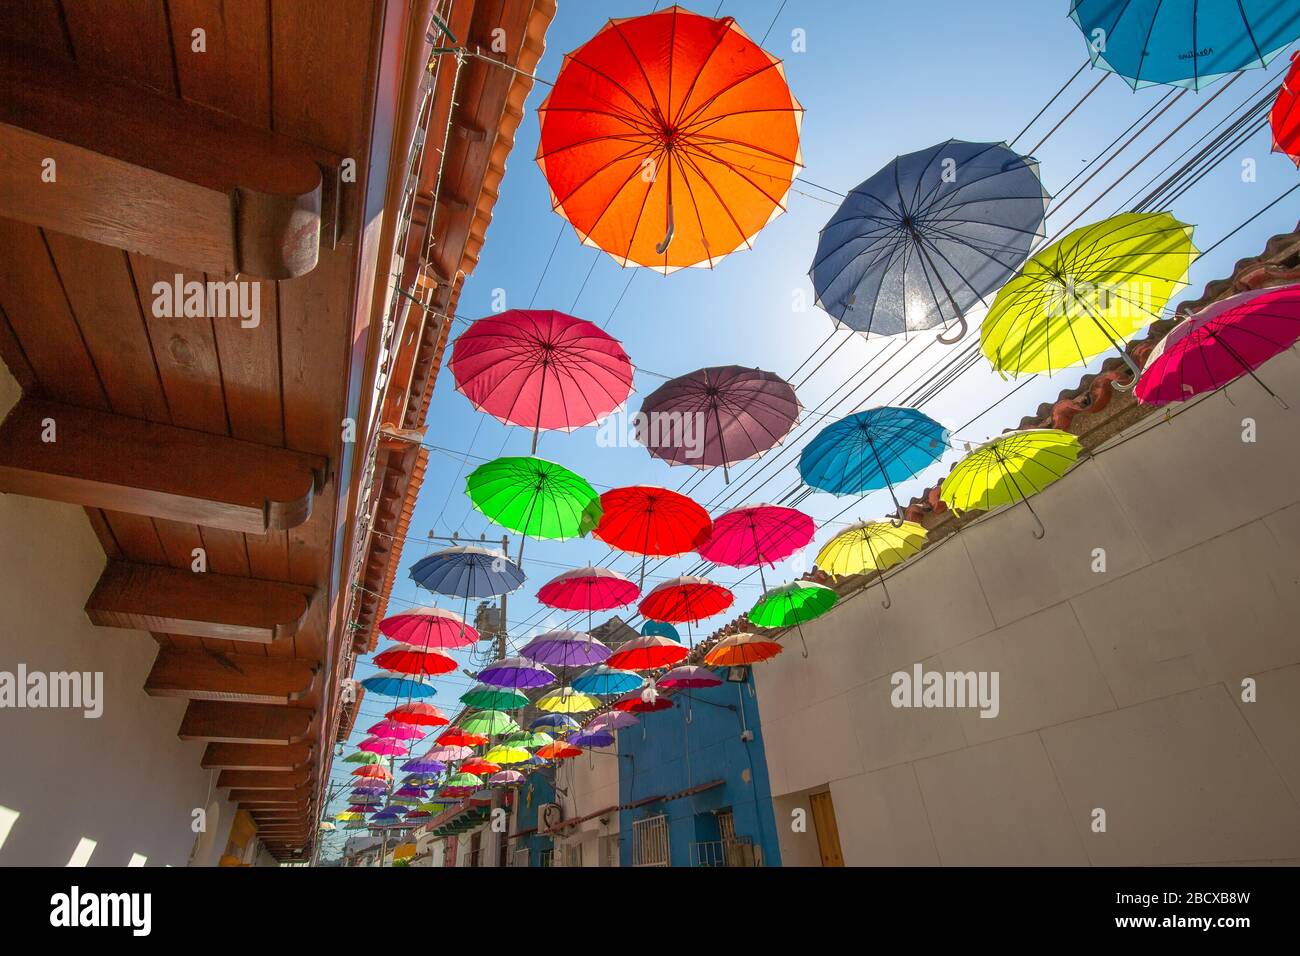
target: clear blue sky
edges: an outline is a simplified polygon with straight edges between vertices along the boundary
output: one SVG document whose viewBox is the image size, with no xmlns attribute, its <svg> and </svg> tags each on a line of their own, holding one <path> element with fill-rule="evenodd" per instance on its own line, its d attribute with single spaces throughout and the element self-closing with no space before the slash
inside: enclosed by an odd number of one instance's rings
<svg viewBox="0 0 1300 956">
<path fill-rule="evenodd" d="M 720 10 L 785 62 L 789 83 L 806 110 L 802 134 L 806 179 L 844 193 L 900 154 L 950 138 L 980 141 L 1012 140 L 1086 60 L 1085 42 L 1067 15 L 1068 0 L 932 0 L 924 5 L 866 0 L 724 0 Z M 478 268 L 465 285 L 458 312 L 469 319 L 490 313 L 494 290 L 505 290 L 507 307 L 556 308 L 604 325 L 620 340 L 638 368 L 631 410 L 663 380 L 708 365 L 735 363 L 790 375 L 834 329 L 830 317 L 812 306 L 795 311 L 796 293 L 812 302 L 807 274 L 819 231 L 839 200 L 798 182 L 787 211 L 758 235 L 755 249 L 730 255 L 716 270 L 684 270 L 669 276 L 620 268 L 611 258 L 581 245 L 570 227 L 551 211 L 546 183 L 534 160 L 539 127 L 535 109 L 547 90 L 539 82 L 529 99 Z M 476 457 L 464 466 L 450 454 L 433 451 L 389 611 L 432 600 L 408 578 L 409 566 L 434 548 L 420 540 L 427 533 L 499 540 L 502 532 L 472 509 L 464 492 L 464 476 L 484 458 L 528 454 L 531 434 L 476 413 L 443 368 L 432 399 L 427 442 Z M 1123 211 L 1146 184 L 1223 119 L 1285 73 L 1289 51 L 1266 71 L 1247 72 L 1176 134 L 1174 130 L 1223 87 L 1223 82 L 1183 95 L 1156 123 L 1047 220 L 1050 233 L 1098 200 L 1077 226 Z M 600 489 L 629 484 L 683 486 L 715 515 L 740 504 L 778 499 L 798 481 L 793 451 L 738 493 L 724 486 L 722 474 L 667 467 L 640 448 L 598 448 L 594 428 L 569 434 L 543 433 L 538 453 L 581 473 Z M 1135 91 L 1112 75 L 1038 149 L 1033 148 L 1104 74 L 1088 69 L 1015 145 L 1020 152 L 1035 151 L 1047 190 L 1064 198 L 1063 186 L 1168 91 L 1164 86 Z M 1262 130 L 1175 202 L 1173 213 L 1196 226 L 1196 243 L 1204 250 L 1300 179 L 1293 164 L 1271 151 L 1268 133 Z M 1024 383 L 1002 381 L 983 359 L 922 409 L 972 442 L 998 433 L 1080 378 L 1081 368 L 1034 380 L 974 422 L 976 415 Z M 527 543 L 524 563 L 529 582 L 509 600 L 513 646 L 568 618 L 535 602 L 536 588 L 564 568 L 599 562 L 630 573 L 640 564 L 632 555 L 606 560 L 608 549 L 597 540 Z M 593 35 L 607 18 L 649 13 L 653 0 L 561 0 L 537 76 L 553 80 L 563 55 Z M 951 353 L 924 334 L 905 344 L 866 388 L 822 411 L 841 416 L 855 409 L 890 372 L 923 353 L 861 406 L 895 403 Z M 1191 288 L 1229 273 L 1236 259 L 1258 253 L 1268 236 L 1294 228 L 1300 203 L 1293 194 L 1194 265 Z M 804 408 L 814 408 L 865 365 L 900 347 L 894 338 L 854 339 L 798 388 Z M 722 567 L 712 579 L 737 588 L 734 611 L 702 625 L 702 634 L 752 605 L 760 593 L 757 575 Z M 470 679 L 457 673 L 441 680 L 435 702 L 452 714 Z M 850 503 L 818 492 L 800 506 L 821 524 Z M 852 508 L 839 522 L 879 517 L 891 508 L 885 491 Z M 958 451 L 899 490 L 910 497 L 946 473 Z M 386 709 L 382 698 L 370 697 L 356 726 L 362 731 Z M 690 556 L 666 563 L 659 576 L 678 575 L 695 563 Z M 792 382 L 801 380 L 849 331 L 844 329 Z M 796 576 L 792 566 L 765 572 L 770 585 Z M 796 446 L 816 434 L 818 418 L 794 432 Z M 1170 133 L 1172 137 L 1111 190 L 1111 185 Z M 791 52 L 793 30 L 805 31 L 807 52 Z M 822 526 L 806 560 L 840 525 Z M 1257 182 L 1242 182 L 1242 162 L 1257 163 Z M 690 9 L 711 15 L 718 0 L 704 0 Z M 335 763 L 337 780 L 353 765 Z M 358 678 L 373 672 L 363 661 Z"/>
</svg>

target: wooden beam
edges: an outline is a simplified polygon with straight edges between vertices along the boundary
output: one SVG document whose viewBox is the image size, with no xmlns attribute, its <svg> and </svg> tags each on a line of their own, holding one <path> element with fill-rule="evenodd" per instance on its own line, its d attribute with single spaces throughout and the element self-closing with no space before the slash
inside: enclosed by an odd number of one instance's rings
<svg viewBox="0 0 1300 956">
<path fill-rule="evenodd" d="M 231 654 L 203 649 L 187 650 L 172 646 L 161 646 L 145 685 L 145 691 L 151 696 L 273 704 L 285 704 L 299 699 L 310 689 L 314 674 L 313 666 L 303 661 L 273 658 L 251 654 Z"/>
<path fill-rule="evenodd" d="M 273 791 L 284 790 L 294 790 L 311 782 L 309 772 L 305 769 L 297 772 L 267 772 L 226 770 L 219 773 L 217 787 L 238 788 Z"/>
<path fill-rule="evenodd" d="M 201 763 L 203 769 L 283 772 L 295 770 L 306 766 L 311 757 L 311 746 L 305 743 L 284 746 L 251 744 L 209 743 L 206 748 Z"/>
<path fill-rule="evenodd" d="M 321 238 L 322 190 L 321 156 L 306 146 L 198 104 L 83 70 L 76 64 L 7 42 L 0 53 L 0 140 L 0 215 L 214 274 L 290 278 L 309 272 L 317 265 Z M 53 182 L 42 178 L 48 158 L 55 161 Z"/>
<path fill-rule="evenodd" d="M 283 791 L 265 790 L 231 789 L 229 797 L 231 800 L 242 804 L 271 806 L 276 805 L 294 807 L 306 807 L 311 795 L 311 788 L 305 786 L 292 790 Z"/>
<path fill-rule="evenodd" d="M 328 462 L 324 458 L 207 433 L 26 397 L 16 404 L 0 427 L 0 491 L 254 534 L 297 527 L 310 517 L 314 494 L 323 482 Z"/>
<path fill-rule="evenodd" d="M 313 710 L 270 705 L 200 701 L 191 701 L 186 710 L 178 735 L 181 739 L 243 744 L 293 744 L 304 740 L 309 734 Z"/>
<path fill-rule="evenodd" d="M 89 618 L 96 625 L 264 644 L 293 636 L 307 612 L 309 589 L 291 584 L 115 560 L 109 562 L 84 608 Z M 269 682 L 275 682 L 277 694 L 288 684 L 298 688 L 303 678 L 299 671 L 275 671 L 274 662 L 264 659 L 268 669 L 242 679 L 242 686 L 267 697 Z M 214 660 L 208 667 L 209 676 L 183 680 L 172 666 L 169 679 L 174 683 L 208 684 L 209 694 L 174 693 L 170 696 L 192 696 L 198 699 L 237 699 L 213 694 L 221 664 Z M 241 676 L 237 670 L 227 669 L 225 683 L 234 684 Z"/>
</svg>

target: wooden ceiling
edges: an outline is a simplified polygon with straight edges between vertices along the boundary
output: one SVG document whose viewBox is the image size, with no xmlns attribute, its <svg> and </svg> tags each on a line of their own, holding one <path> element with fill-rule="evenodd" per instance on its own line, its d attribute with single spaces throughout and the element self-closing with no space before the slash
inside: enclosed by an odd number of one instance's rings
<svg viewBox="0 0 1300 956">
<path fill-rule="evenodd" d="M 85 610 L 97 625 L 149 630 L 161 646 L 146 691 L 190 700 L 179 736 L 208 743 L 202 763 L 258 821 L 263 844 L 284 860 L 310 851 L 335 737 L 356 712 L 340 713 L 340 686 L 351 673 L 353 566 L 386 597 L 401 548 L 372 536 L 364 510 L 375 497 L 387 526 L 405 530 L 427 459 L 418 443 L 374 441 L 380 421 L 411 429 L 422 424 L 448 324 L 419 309 L 403 312 L 391 355 L 407 367 L 376 393 L 389 284 L 383 263 L 401 255 L 411 283 L 421 266 L 418 247 L 398 248 L 397 217 L 421 74 L 429 58 L 428 11 L 463 29 L 457 38 L 489 48 L 492 28 L 505 24 L 513 62 L 531 71 L 555 5 L 548 0 L 0 0 L 0 77 L 24 83 L 0 115 L 0 221 L 0 353 L 25 395 L 0 428 L 0 490 L 83 505 L 109 560 Z M 427 141 L 449 155 L 442 183 L 421 179 L 412 233 L 438 239 L 438 264 L 423 284 L 436 308 L 449 313 L 477 254 L 527 90 L 510 70 L 468 58 L 453 105 L 450 70 L 439 70 Z M 156 315 L 157 283 L 225 281 L 235 274 L 261 303 L 256 325 L 232 317 Z M 46 158 L 56 159 L 54 183 L 41 179 Z M 400 409 L 396 418 L 371 415 L 375 405 Z M 344 420 L 358 421 L 355 440 L 344 441 Z M 377 444 L 381 453 L 371 467 L 362 452 Z M 59 441 L 40 440 L 51 419 Z M 355 180 L 339 174 L 355 160 Z"/>
</svg>

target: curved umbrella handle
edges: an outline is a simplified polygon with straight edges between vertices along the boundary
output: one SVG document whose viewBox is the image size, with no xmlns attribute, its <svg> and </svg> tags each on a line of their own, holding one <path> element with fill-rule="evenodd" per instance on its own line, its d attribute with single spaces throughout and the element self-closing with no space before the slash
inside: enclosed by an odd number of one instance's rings
<svg viewBox="0 0 1300 956">
<path fill-rule="evenodd" d="M 667 225 L 664 237 L 660 243 L 656 245 L 656 253 L 661 255 L 665 254 L 672 240 L 675 231 L 673 209 L 672 203 L 670 201 L 667 206 Z"/>
<path fill-rule="evenodd" d="M 938 342 L 945 345 L 951 345 L 956 343 L 962 339 L 966 334 L 968 330 L 968 324 L 964 314 L 958 313 L 958 325 L 956 333 L 952 338 L 946 338 L 944 334 L 940 333 L 937 337 Z"/>
</svg>

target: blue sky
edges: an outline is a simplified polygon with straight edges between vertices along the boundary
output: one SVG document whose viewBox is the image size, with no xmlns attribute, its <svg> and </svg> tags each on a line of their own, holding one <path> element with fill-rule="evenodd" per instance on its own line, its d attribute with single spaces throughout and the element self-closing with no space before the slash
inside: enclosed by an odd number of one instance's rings
<svg viewBox="0 0 1300 956">
<path fill-rule="evenodd" d="M 806 180 L 845 193 L 894 157 L 951 138 L 979 141 L 1012 140 L 1087 59 L 1084 39 L 1067 15 L 1067 0 L 932 1 L 923 5 L 862 0 L 723 0 L 720 15 L 733 16 L 750 36 L 785 61 L 789 83 L 805 109 L 802 137 Z M 551 211 L 547 186 L 534 160 L 538 134 L 536 107 L 547 91 L 539 82 L 529 99 L 478 268 L 467 282 L 457 312 L 470 319 L 491 313 L 495 290 L 503 290 L 509 308 L 555 308 L 593 321 L 621 340 L 638 369 L 630 410 L 667 377 L 717 363 L 756 366 L 790 377 L 835 327 L 814 305 L 807 275 L 819 231 L 840 200 L 807 183 L 797 183 L 786 212 L 758 235 L 754 249 L 729 256 L 714 270 L 685 270 L 666 277 L 644 270 L 628 270 L 579 242 L 570 227 Z M 470 508 L 464 478 L 483 459 L 528 453 L 531 434 L 476 413 L 443 368 L 432 399 L 427 442 L 449 451 L 433 451 L 389 611 L 432 601 L 407 577 L 410 565 L 436 547 L 422 540 L 427 533 L 499 540 L 503 533 Z M 1127 209 L 1135 195 L 1224 118 L 1281 80 L 1290 52 L 1265 71 L 1248 71 L 1209 105 L 1226 81 L 1180 96 L 1153 125 L 1047 219 L 1050 234 L 1081 214 L 1080 226 Z M 538 453 L 583 474 L 599 490 L 631 483 L 683 487 L 715 515 L 741 504 L 778 499 L 797 482 L 797 452 L 788 452 L 758 479 L 738 488 L 747 465 L 736 466 L 729 489 L 721 474 L 668 467 L 638 447 L 600 448 L 593 428 L 569 434 L 543 433 Z M 1069 181 L 1166 94 L 1165 86 L 1134 91 L 1111 75 L 1040 145 L 1049 132 L 1104 74 L 1088 68 L 1014 145 L 1037 156 L 1046 188 L 1064 199 Z M 931 343 L 931 336 L 862 339 L 845 329 L 792 379 L 806 408 L 813 409 L 868 365 L 882 369 L 849 399 L 822 407 L 830 415 L 899 401 L 955 350 Z M 1271 150 L 1267 131 L 1259 131 L 1175 202 L 1171 211 L 1196 226 L 1196 243 L 1204 250 L 1299 180 L 1294 165 Z M 982 360 L 922 408 L 965 440 L 979 441 L 1011 426 L 1084 374 L 1079 367 L 1027 383 L 1004 381 Z M 509 599 L 512 646 L 568 619 L 534 601 L 536 588 L 563 569 L 598 562 L 632 573 L 640 559 L 615 556 L 597 540 L 528 542 L 524 563 L 529 582 Z M 564 53 L 581 45 L 609 18 L 649 13 L 653 0 L 561 0 L 537 75 L 553 80 Z M 1230 272 L 1237 258 L 1258 254 L 1268 236 L 1295 228 L 1298 203 L 1292 195 L 1237 233 L 1193 266 L 1192 289 Z M 736 607 L 696 631 L 703 634 L 752 605 L 760 593 L 757 575 L 720 567 L 711 578 L 736 588 Z M 879 517 L 891 508 L 887 492 L 879 492 L 820 529 L 806 559 L 846 522 Z M 799 506 L 822 524 L 851 503 L 819 492 Z M 451 714 L 471 680 L 457 673 L 439 681 L 436 702 Z M 959 450 L 899 490 L 909 497 L 945 474 Z M 370 697 L 356 726 L 363 732 L 386 708 L 383 698 Z M 819 418 L 806 418 L 791 436 L 796 448 L 817 433 Z M 690 556 L 666 563 L 646 586 L 693 566 Z M 796 576 L 792 566 L 766 572 L 769 585 Z M 1244 160 L 1256 161 L 1256 182 L 1243 182 Z M 795 30 L 806 38 L 806 53 L 791 50 Z M 704 0 L 694 12 L 713 14 L 717 0 Z M 810 376 L 835 344 L 853 338 Z M 910 359 L 912 364 L 873 393 L 886 377 Z M 335 780 L 353 766 L 336 762 Z M 357 677 L 373 671 L 362 661 Z"/>
</svg>

